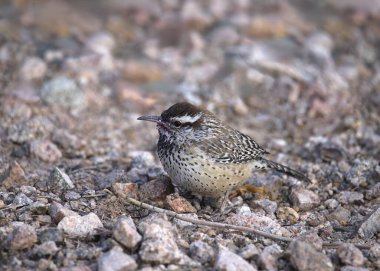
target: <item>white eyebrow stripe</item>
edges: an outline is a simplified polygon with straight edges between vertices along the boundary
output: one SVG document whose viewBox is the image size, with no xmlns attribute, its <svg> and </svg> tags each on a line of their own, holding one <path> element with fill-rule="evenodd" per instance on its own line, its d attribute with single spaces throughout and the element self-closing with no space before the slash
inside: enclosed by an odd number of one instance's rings
<svg viewBox="0 0 380 271">
<path fill-rule="evenodd" d="M 178 117 L 173 117 L 172 120 L 181 122 L 182 123 L 193 123 L 197 121 L 201 118 L 202 114 L 203 113 L 199 113 L 194 116 L 186 115 Z"/>
</svg>

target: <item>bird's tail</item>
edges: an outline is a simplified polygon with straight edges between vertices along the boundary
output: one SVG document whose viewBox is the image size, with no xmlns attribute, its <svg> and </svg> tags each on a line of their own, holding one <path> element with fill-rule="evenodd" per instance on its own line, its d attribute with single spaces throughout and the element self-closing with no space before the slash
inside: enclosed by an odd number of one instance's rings
<svg viewBox="0 0 380 271">
<path fill-rule="evenodd" d="M 310 182 L 310 180 L 307 176 L 300 172 L 283 165 L 266 159 L 262 158 L 262 162 L 264 162 L 268 168 L 273 169 L 277 171 L 293 177 L 297 179 Z"/>
</svg>

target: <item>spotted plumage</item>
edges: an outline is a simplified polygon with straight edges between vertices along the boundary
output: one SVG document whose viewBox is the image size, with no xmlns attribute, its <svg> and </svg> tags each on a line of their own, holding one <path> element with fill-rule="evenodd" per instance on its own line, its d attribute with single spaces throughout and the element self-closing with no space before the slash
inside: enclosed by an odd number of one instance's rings
<svg viewBox="0 0 380 271">
<path fill-rule="evenodd" d="M 171 178 L 174 186 L 180 191 L 190 192 L 194 194 L 211 196 L 216 198 L 221 196 L 231 189 L 236 187 L 249 178 L 254 170 L 274 169 L 299 179 L 308 179 L 303 174 L 290 168 L 264 158 L 262 156 L 269 153 L 262 148 L 250 137 L 238 131 L 223 123 L 210 112 L 199 108 L 188 103 L 177 103 L 166 110 L 159 116 L 143 116 L 138 119 L 156 122 L 159 133 L 158 148 L 158 155 L 165 170 Z"/>
</svg>

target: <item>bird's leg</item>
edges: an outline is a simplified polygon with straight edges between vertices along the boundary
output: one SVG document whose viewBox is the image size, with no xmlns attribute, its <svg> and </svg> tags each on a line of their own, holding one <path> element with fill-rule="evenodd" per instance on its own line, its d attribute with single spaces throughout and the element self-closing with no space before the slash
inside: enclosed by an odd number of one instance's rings
<svg viewBox="0 0 380 271">
<path fill-rule="evenodd" d="M 231 196 L 234 197 L 238 195 L 242 195 L 243 193 L 248 191 L 248 192 L 261 194 L 265 195 L 270 194 L 267 188 L 263 187 L 258 187 L 253 185 L 247 184 L 239 187 L 232 193 L 229 195 L 233 195 Z"/>
<path fill-rule="evenodd" d="M 232 203 L 229 198 L 230 195 L 233 190 L 234 189 L 229 189 L 220 200 L 221 204 L 220 207 L 220 211 L 222 215 L 225 215 L 229 213 L 236 207 L 240 205 L 241 205 L 242 202 L 240 202 Z"/>
<path fill-rule="evenodd" d="M 227 191 L 221 199 L 220 211 L 223 213 L 227 207 L 232 206 L 232 202 L 229 200 L 229 196 L 232 190 L 231 189 Z"/>
</svg>

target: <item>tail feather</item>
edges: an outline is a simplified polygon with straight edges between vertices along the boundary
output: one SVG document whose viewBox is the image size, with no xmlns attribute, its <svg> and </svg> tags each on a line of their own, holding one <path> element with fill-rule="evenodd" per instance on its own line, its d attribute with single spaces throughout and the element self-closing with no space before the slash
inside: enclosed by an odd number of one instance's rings
<svg viewBox="0 0 380 271">
<path fill-rule="evenodd" d="M 285 174 L 293 177 L 297 179 L 310 182 L 310 180 L 307 176 L 300 172 L 278 163 L 262 158 L 262 161 L 270 168 L 275 170 L 279 172 L 285 173 Z"/>
</svg>

